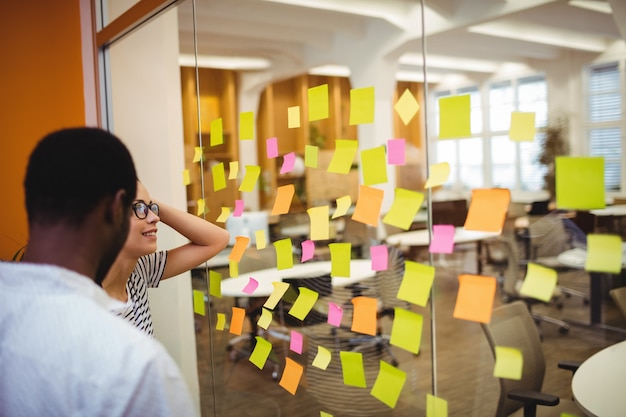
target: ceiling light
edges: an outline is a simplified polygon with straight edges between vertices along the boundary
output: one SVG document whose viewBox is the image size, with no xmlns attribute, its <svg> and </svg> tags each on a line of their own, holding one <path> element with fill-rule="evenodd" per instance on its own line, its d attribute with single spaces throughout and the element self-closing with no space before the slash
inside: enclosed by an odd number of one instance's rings
<svg viewBox="0 0 626 417">
<path fill-rule="evenodd" d="M 315 75 L 333 76 L 344 77 L 349 77 L 351 74 L 349 67 L 340 65 L 323 65 L 309 69 L 308 74 Z"/>
<path fill-rule="evenodd" d="M 423 71 L 409 71 L 401 70 L 396 72 L 395 77 L 397 81 L 404 81 L 417 82 L 424 83 L 422 82 L 432 83 L 436 83 L 440 82 L 442 78 L 442 74 L 427 73 L 425 78 Z"/>
<path fill-rule="evenodd" d="M 422 54 L 410 53 L 406 53 L 400 57 L 399 62 L 404 65 L 421 66 L 425 63 L 427 68 L 449 69 L 461 71 L 465 71 L 487 73 L 492 73 L 498 70 L 500 63 L 492 61 L 460 58 L 438 55 L 427 55 L 424 62 Z"/>
<path fill-rule="evenodd" d="M 611 5 L 607 2 L 595 0 L 571 0 L 567 3 L 571 6 L 582 8 L 602 13 L 612 14 L 612 10 Z"/>
<path fill-rule="evenodd" d="M 233 56 L 210 56 L 200 55 L 196 58 L 194 55 L 182 54 L 179 57 L 179 66 L 197 66 L 201 68 L 212 68 L 236 70 L 261 70 L 270 68 L 271 62 L 265 58 Z"/>
</svg>

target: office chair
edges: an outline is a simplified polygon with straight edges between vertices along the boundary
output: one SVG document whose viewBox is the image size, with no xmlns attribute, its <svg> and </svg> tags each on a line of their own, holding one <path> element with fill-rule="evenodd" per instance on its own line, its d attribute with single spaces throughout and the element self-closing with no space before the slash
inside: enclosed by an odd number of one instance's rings
<svg viewBox="0 0 626 417">
<path fill-rule="evenodd" d="M 481 324 L 483 330 L 495 359 L 495 346 L 503 346 L 519 349 L 523 357 L 523 367 L 521 379 L 516 380 L 499 377 L 500 393 L 495 417 L 522 416 L 526 417 L 543 416 L 551 416 L 560 417 L 562 413 L 569 413 L 573 415 L 584 415 L 572 400 L 559 398 L 553 395 L 541 392 L 545 371 L 545 360 L 539 335 L 532 317 L 524 303 L 520 301 L 516 301 L 494 308 L 491 320 L 488 324 Z M 579 364 L 574 362 L 559 362 L 559 368 L 575 372 Z"/>
<path fill-rule="evenodd" d="M 609 290 L 609 294 L 610 296 L 620 311 L 624 320 L 626 320 L 626 287 L 620 287 Z"/>
</svg>

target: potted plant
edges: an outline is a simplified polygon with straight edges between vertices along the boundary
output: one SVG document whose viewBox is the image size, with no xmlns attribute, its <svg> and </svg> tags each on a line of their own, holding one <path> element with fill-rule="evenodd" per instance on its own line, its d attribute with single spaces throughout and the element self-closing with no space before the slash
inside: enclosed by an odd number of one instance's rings
<svg viewBox="0 0 626 417">
<path fill-rule="evenodd" d="M 544 175 L 544 188 L 548 191 L 551 201 L 555 201 L 555 160 L 557 156 L 569 155 L 569 143 L 566 134 L 566 120 L 559 118 L 554 123 L 547 125 L 545 138 L 541 145 L 541 149 L 538 158 L 538 162 L 546 167 L 546 171 Z"/>
</svg>

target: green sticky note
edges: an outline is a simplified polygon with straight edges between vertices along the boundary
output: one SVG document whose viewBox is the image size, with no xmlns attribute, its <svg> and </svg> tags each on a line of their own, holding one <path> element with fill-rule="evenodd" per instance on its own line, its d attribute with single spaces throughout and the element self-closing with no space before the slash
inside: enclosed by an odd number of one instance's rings
<svg viewBox="0 0 626 417">
<path fill-rule="evenodd" d="M 361 167 L 363 175 L 363 185 L 372 185 L 384 183 L 388 182 L 387 173 L 386 151 L 384 145 L 370 149 L 364 150 L 361 153 Z"/>
<path fill-rule="evenodd" d="M 259 166 L 246 165 L 245 170 L 245 175 L 243 180 L 239 188 L 239 191 L 249 192 L 253 191 L 256 185 L 258 179 L 260 175 L 261 169 Z"/>
<path fill-rule="evenodd" d="M 254 349 L 250 355 L 249 361 L 262 370 L 264 367 L 268 357 L 271 352 L 272 348 L 272 344 L 260 336 L 255 336 L 256 342 Z"/>
<path fill-rule="evenodd" d="M 222 275 L 218 272 L 211 270 L 209 272 L 209 290 L 210 295 L 220 298 L 222 297 L 221 292 L 221 287 Z"/>
<path fill-rule="evenodd" d="M 419 263 L 412 261 L 406 260 L 404 273 L 400 287 L 398 291 L 397 298 L 420 306 L 426 306 L 430 295 L 435 276 L 435 267 Z"/>
<path fill-rule="evenodd" d="M 523 364 L 523 356 L 521 351 L 515 348 L 502 346 L 495 346 L 495 356 L 494 377 L 507 379 L 520 380 L 522 376 Z"/>
<path fill-rule="evenodd" d="M 308 89 L 308 105 L 309 121 L 313 121 L 325 119 L 329 118 L 329 103 L 328 84 L 324 84 L 319 86 L 313 87 Z"/>
<path fill-rule="evenodd" d="M 537 299 L 548 303 L 552 299 L 557 283 L 558 275 L 556 270 L 529 262 L 527 266 L 527 270 L 526 275 L 520 289 L 520 294 L 523 296 Z"/>
<path fill-rule="evenodd" d="M 277 269 L 279 270 L 293 268 L 293 252 L 292 243 L 290 238 L 285 238 L 272 242 L 275 248 L 277 261 Z"/>
<path fill-rule="evenodd" d="M 210 126 L 210 146 L 215 146 L 220 145 L 224 143 L 223 136 L 223 125 L 222 118 L 217 118 L 219 119 L 212 120 Z"/>
<path fill-rule="evenodd" d="M 364 372 L 363 357 L 361 352 L 357 352 L 340 351 L 340 358 L 342 369 L 344 385 L 366 388 L 365 370 Z"/>
<path fill-rule="evenodd" d="M 587 237 L 587 256 L 584 269 L 587 271 L 598 272 L 605 272 L 615 274 L 620 274 L 622 267 L 622 241 L 620 235 L 598 234 L 589 234 Z"/>
<path fill-rule="evenodd" d="M 459 95 L 461 96 L 443 97 L 439 99 L 439 139 L 467 138 L 471 135 L 470 112 L 471 112 L 470 95 Z"/>
<path fill-rule="evenodd" d="M 313 168 L 317 168 L 318 166 L 318 159 L 319 149 L 317 146 L 309 145 L 305 145 L 305 167 Z"/>
<path fill-rule="evenodd" d="M 320 411 L 320 417 L 333 417 L 333 415 L 329 413 L 322 411 Z"/>
<path fill-rule="evenodd" d="M 348 242 L 344 242 L 340 243 L 332 243 L 328 244 L 331 258 L 331 277 L 350 277 L 351 244 Z"/>
<path fill-rule="evenodd" d="M 304 320 L 313 307 L 319 296 L 317 292 L 312 290 L 305 287 L 298 287 L 299 294 L 296 300 L 290 309 L 288 313 L 292 316 L 297 318 L 300 320 Z"/>
<path fill-rule="evenodd" d="M 395 408 L 401 392 L 406 380 L 406 373 L 386 362 L 381 360 L 378 374 L 370 394 L 391 408 Z"/>
<path fill-rule="evenodd" d="M 212 171 L 213 185 L 214 191 L 218 191 L 226 188 L 226 177 L 224 163 L 220 162 L 212 166 Z"/>
<path fill-rule="evenodd" d="M 240 140 L 250 140 L 254 139 L 254 112 L 241 112 L 239 118 L 239 136 Z"/>
<path fill-rule="evenodd" d="M 417 313 L 401 308 L 396 307 L 394 310 L 394 319 L 390 339 L 390 343 L 393 345 L 406 350 L 414 354 L 418 354 L 421 342 L 423 323 L 423 316 Z"/>
<path fill-rule="evenodd" d="M 349 125 L 368 124 L 374 122 L 375 96 L 375 91 L 374 87 L 364 87 L 366 88 L 352 89 L 350 91 L 350 112 Z"/>
<path fill-rule="evenodd" d="M 327 171 L 332 173 L 347 174 L 350 172 L 353 162 L 358 151 L 358 142 L 354 140 L 337 139 L 335 142 L 335 150 L 331 160 L 327 169 Z"/>
<path fill-rule="evenodd" d="M 193 290 L 193 299 L 194 313 L 199 314 L 203 316 L 205 315 L 205 306 L 204 295 L 203 291 Z"/>
<path fill-rule="evenodd" d="M 226 315 L 223 313 L 217 313 L 216 330 L 223 331 L 225 327 L 226 321 Z"/>
<path fill-rule="evenodd" d="M 604 163 L 604 157 L 570 157 L 563 156 L 555 158 L 556 194 L 557 209 L 582 210 L 587 210 L 605 208 Z"/>
<path fill-rule="evenodd" d="M 310 239 L 314 241 L 317 240 L 328 240 L 330 235 L 329 206 L 320 206 L 316 207 L 313 207 L 307 210 L 310 220 Z"/>
<path fill-rule="evenodd" d="M 395 191 L 394 200 L 389 210 L 382 219 L 383 223 L 400 228 L 404 230 L 409 230 L 424 200 L 424 194 L 416 191 L 400 188 L 396 188 Z"/>
<path fill-rule="evenodd" d="M 511 120 L 509 134 L 510 141 L 534 141 L 536 132 L 535 123 L 535 112 L 521 112 L 515 111 L 511 113 Z"/>
<path fill-rule="evenodd" d="M 427 394 L 426 407 L 426 417 L 448 417 L 448 405 L 447 401 L 441 398 L 434 396 L 431 394 Z"/>
</svg>

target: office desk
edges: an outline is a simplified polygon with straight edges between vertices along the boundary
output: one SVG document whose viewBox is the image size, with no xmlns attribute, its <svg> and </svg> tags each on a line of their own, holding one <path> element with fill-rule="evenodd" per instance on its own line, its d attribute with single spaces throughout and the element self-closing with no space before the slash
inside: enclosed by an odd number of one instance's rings
<svg viewBox="0 0 626 417">
<path fill-rule="evenodd" d="M 624 386 L 626 386 L 626 341 L 608 347 L 598 352 L 583 362 L 574 375 L 572 381 L 572 390 L 575 401 L 588 416 L 615 417 L 623 417 L 626 412 L 626 395 L 624 395 Z"/>
<path fill-rule="evenodd" d="M 590 210 L 590 213 L 596 216 L 626 216 L 626 205 L 614 205 L 612 206 L 608 206 L 603 209 L 598 209 Z"/>
</svg>

